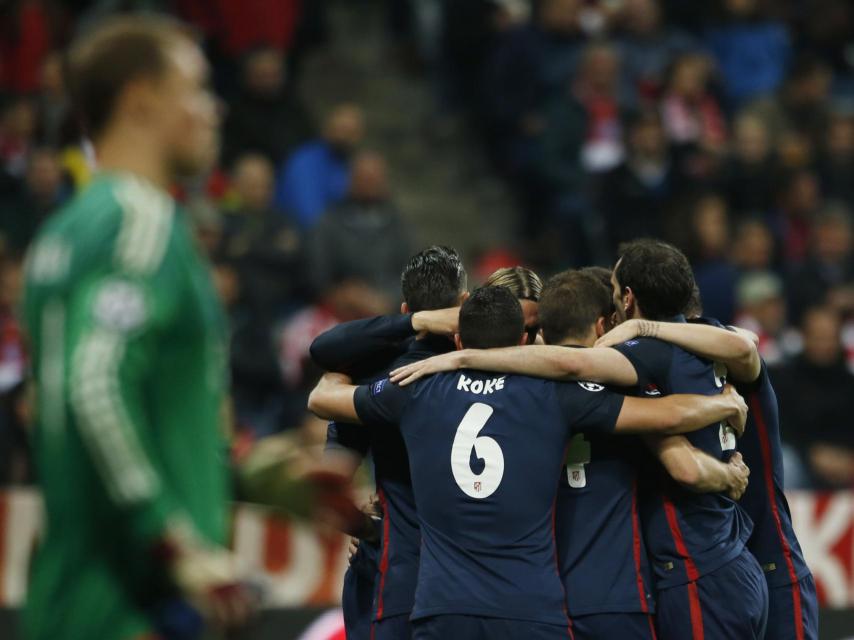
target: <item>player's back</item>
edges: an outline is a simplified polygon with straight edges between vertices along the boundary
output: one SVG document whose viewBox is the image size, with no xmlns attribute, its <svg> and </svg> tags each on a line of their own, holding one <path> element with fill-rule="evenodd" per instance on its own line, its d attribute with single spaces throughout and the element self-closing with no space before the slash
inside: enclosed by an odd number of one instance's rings
<svg viewBox="0 0 854 640">
<path fill-rule="evenodd" d="M 556 531 L 559 560 L 567 597 L 567 605 L 571 617 L 604 613 L 648 613 L 654 610 L 651 574 L 640 522 L 637 474 L 644 445 L 638 437 L 576 434 L 570 443 L 566 469 L 562 474 L 557 502 Z"/>
<path fill-rule="evenodd" d="M 648 472 L 643 483 L 642 518 L 647 547 L 652 556 L 658 589 L 686 583 L 711 572 L 738 557 L 743 551 L 752 527 L 750 520 L 734 501 L 719 493 L 696 493 L 682 487 L 670 478 L 651 454 L 646 454 Z M 639 376 L 638 393 L 649 396 L 688 393 L 710 395 L 721 392 L 725 381 L 720 371 L 716 372 L 714 364 L 667 343 L 652 339 L 641 338 L 627 342 L 617 348 L 633 362 Z M 719 460 L 727 460 L 735 449 L 735 433 L 724 424 L 714 424 L 686 435 L 692 445 Z"/>
<path fill-rule="evenodd" d="M 752 383 L 735 384 L 738 390 L 745 398 L 749 407 L 748 420 L 744 436 L 739 441 L 739 448 L 751 472 L 751 480 L 740 502 L 741 506 L 753 520 L 754 528 L 747 544 L 749 549 L 756 557 L 762 567 L 770 587 L 795 583 L 810 573 L 794 531 L 788 504 L 783 490 L 784 484 L 783 455 L 780 428 L 780 420 L 777 398 L 769 377 L 766 365 L 763 360 L 759 377 Z"/>
<path fill-rule="evenodd" d="M 114 531 L 114 510 L 154 499 L 162 506 L 161 517 L 177 510 L 188 516 L 197 531 L 215 543 L 226 541 L 227 484 L 222 423 L 225 379 L 224 320 L 207 270 L 199 257 L 185 221 L 170 196 L 130 176 L 101 176 L 47 224 L 33 245 L 26 269 L 25 322 L 31 338 L 34 373 L 38 391 L 34 446 L 48 519 L 47 535 L 35 567 L 31 595 L 46 602 L 57 600 L 66 580 L 81 579 L 83 571 L 108 571 L 108 561 L 134 568 L 121 576 L 131 582 L 133 571 L 146 572 L 146 558 L 126 553 L 128 531 Z M 162 522 L 137 523 L 153 535 Z M 131 427 L 131 423 L 147 425 L 143 431 Z"/>
<path fill-rule="evenodd" d="M 423 546 L 413 619 L 442 614 L 463 614 L 567 625 L 564 595 L 556 564 L 553 523 L 556 492 L 570 427 L 554 383 L 522 377 L 464 371 L 431 377 L 417 385 L 400 426 L 410 455 L 414 491 L 421 521 Z"/>
</svg>

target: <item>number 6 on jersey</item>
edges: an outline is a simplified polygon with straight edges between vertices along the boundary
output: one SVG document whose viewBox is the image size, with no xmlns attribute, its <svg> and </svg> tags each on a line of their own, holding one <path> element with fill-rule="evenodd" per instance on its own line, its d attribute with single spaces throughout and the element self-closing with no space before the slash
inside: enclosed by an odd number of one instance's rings
<svg viewBox="0 0 854 640">
<path fill-rule="evenodd" d="M 495 492 L 502 481 L 504 470 L 504 456 L 499 444 L 491 437 L 478 435 L 494 411 L 492 407 L 483 403 L 475 403 L 470 407 L 457 428 L 451 451 L 451 467 L 454 478 L 461 490 L 468 496 L 478 499 L 487 498 Z M 481 474 L 476 474 L 471 470 L 470 459 L 472 447 L 477 458 L 484 460 L 485 465 Z"/>
</svg>

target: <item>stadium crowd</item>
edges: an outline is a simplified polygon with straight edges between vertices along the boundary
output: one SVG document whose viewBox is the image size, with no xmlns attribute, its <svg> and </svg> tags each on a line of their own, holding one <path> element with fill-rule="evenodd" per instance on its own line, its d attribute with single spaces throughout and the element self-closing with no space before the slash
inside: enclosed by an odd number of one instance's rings
<svg viewBox="0 0 854 640">
<path fill-rule="evenodd" d="M 721 0 L 698 4 L 669 0 L 390 0 L 387 5 L 390 50 L 435 88 L 438 115 L 462 119 L 516 199 L 518 234 L 507 252 L 546 275 L 564 266 L 611 265 L 619 243 L 645 234 L 665 238 L 682 248 L 692 260 L 706 315 L 755 331 L 779 392 L 791 460 L 787 478 L 792 486 L 844 487 L 854 485 L 854 239 L 854 6 L 844 0 Z M 213 83 L 225 106 L 221 164 L 204 182 L 181 186 L 179 195 L 193 215 L 231 321 L 233 394 L 239 433 L 251 440 L 300 424 L 324 437 L 304 411 L 307 392 L 318 377 L 307 356 L 311 339 L 338 322 L 393 311 L 400 300 L 399 275 L 418 238 L 396 209 L 383 156 L 364 147 L 365 115 L 357 104 L 341 104 L 322 114 L 306 110 L 297 84 L 305 57 L 324 38 L 325 1 L 180 0 L 90 1 L 13 0 L 0 5 L 0 229 L 3 241 L 0 277 L 0 475 L 6 483 L 31 480 L 26 451 L 26 347 L 16 319 L 22 258 L 39 224 L 90 177 L 90 150 L 78 133 L 63 81 L 61 52 L 74 33 L 102 14 L 119 10 L 171 11 L 195 28 L 213 65 Z"/>
</svg>

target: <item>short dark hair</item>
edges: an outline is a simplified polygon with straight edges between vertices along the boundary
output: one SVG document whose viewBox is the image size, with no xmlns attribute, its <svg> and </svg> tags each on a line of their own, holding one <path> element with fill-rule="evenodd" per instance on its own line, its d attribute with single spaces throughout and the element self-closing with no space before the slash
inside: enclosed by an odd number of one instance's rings
<svg viewBox="0 0 854 640">
<path fill-rule="evenodd" d="M 73 104 L 84 130 L 91 136 L 96 137 L 102 133 L 112 118 L 116 102 L 123 89 L 130 83 L 142 78 L 161 78 L 170 66 L 167 49 L 182 40 L 189 41 L 189 30 L 169 17 L 148 15 L 135 15 L 111 19 L 84 33 L 73 43 L 65 61 L 65 76 Z"/>
<path fill-rule="evenodd" d="M 586 337 L 600 317 L 608 318 L 613 312 L 613 298 L 610 291 L 600 279 L 588 272 L 580 271 L 565 271 L 550 278 L 545 284 L 539 305 L 539 317 L 544 339 L 549 344 L 558 344 L 568 339 Z"/>
<path fill-rule="evenodd" d="M 403 298 L 411 312 L 439 309 L 457 306 L 461 295 L 467 289 L 467 275 L 458 252 L 454 248 L 434 245 L 412 256 L 404 268 L 401 277 L 401 286 Z"/>
<path fill-rule="evenodd" d="M 680 314 L 688 307 L 695 287 L 693 272 L 685 255 L 673 245 L 654 239 L 639 239 L 624 244 L 619 247 L 620 258 L 615 269 L 615 277 L 621 289 L 630 287 L 646 318 L 653 320 L 664 320 Z"/>
<path fill-rule="evenodd" d="M 612 271 L 607 268 L 599 266 L 588 266 L 580 269 L 579 271 L 584 274 L 590 275 L 603 284 L 603 285 L 609 293 L 613 291 L 613 287 L 611 279 L 612 275 Z M 610 312 L 612 313 L 617 310 L 614 305 L 613 296 L 611 296 Z"/>
<path fill-rule="evenodd" d="M 460 339 L 464 347 L 481 349 L 514 346 L 518 345 L 524 330 L 524 319 L 520 303 L 508 288 L 497 286 L 477 288 L 463 304 L 460 311 L 459 326 Z"/>
</svg>

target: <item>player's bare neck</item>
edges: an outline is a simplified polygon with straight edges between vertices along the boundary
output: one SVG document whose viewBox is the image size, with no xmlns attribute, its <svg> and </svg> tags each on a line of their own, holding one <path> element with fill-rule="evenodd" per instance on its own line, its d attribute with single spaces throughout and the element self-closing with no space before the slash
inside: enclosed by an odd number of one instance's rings
<svg viewBox="0 0 854 640">
<path fill-rule="evenodd" d="M 148 181 L 164 190 L 168 190 L 173 181 L 159 149 L 149 140 L 143 140 L 135 131 L 124 128 L 107 131 L 96 144 L 96 155 L 99 170 L 130 173 Z"/>
</svg>

